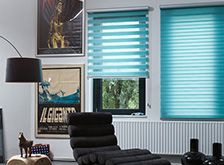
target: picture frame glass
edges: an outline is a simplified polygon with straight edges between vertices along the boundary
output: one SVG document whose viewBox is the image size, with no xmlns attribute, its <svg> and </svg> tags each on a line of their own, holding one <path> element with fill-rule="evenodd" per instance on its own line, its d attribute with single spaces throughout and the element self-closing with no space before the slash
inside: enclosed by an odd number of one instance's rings
<svg viewBox="0 0 224 165">
<path fill-rule="evenodd" d="M 83 56 L 84 54 L 84 24 L 84 0 L 38 0 L 38 9 L 37 42 L 37 56 Z"/>
<path fill-rule="evenodd" d="M 83 71 L 84 65 L 59 66 L 52 66 L 46 65 L 48 66 L 43 66 L 43 81 L 37 85 L 36 92 L 37 90 L 36 109 L 36 137 L 43 137 L 64 138 L 68 138 L 68 134 L 67 117 L 68 113 L 79 112 L 84 112 L 84 99 L 83 94 L 84 96 L 83 90 L 84 92 L 83 84 L 84 78 Z"/>
</svg>

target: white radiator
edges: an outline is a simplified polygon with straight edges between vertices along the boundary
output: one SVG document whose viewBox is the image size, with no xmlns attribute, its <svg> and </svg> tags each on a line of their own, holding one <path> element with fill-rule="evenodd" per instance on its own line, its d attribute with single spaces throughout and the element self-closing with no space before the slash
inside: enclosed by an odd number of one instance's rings
<svg viewBox="0 0 224 165">
<path fill-rule="evenodd" d="M 115 133 L 118 139 L 118 143 L 122 149 L 136 148 L 149 149 L 151 152 L 159 154 L 164 154 L 181 155 L 190 149 L 190 138 L 199 138 L 199 150 L 205 154 L 212 154 L 212 142 L 219 142 L 223 144 L 223 152 L 224 150 L 224 122 L 181 122 L 177 121 L 169 122 L 171 121 L 151 122 L 139 122 L 115 121 L 113 123 L 115 127 Z"/>
</svg>

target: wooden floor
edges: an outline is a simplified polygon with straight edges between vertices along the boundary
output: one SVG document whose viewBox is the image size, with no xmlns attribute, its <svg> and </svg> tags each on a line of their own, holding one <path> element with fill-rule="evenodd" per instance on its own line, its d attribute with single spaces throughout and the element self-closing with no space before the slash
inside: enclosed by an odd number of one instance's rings
<svg viewBox="0 0 224 165">
<path fill-rule="evenodd" d="M 79 165 L 75 162 L 68 162 L 58 161 L 54 161 L 53 160 L 52 165 Z M 0 164 L 1 165 L 5 165 L 7 164 L 1 163 Z M 174 165 L 181 165 L 179 164 L 171 164 Z"/>
<path fill-rule="evenodd" d="M 79 165 L 75 162 L 53 162 L 53 165 Z M 180 164 L 174 164 L 176 163 L 172 164 L 173 165 L 182 165 Z"/>
<path fill-rule="evenodd" d="M 52 161 L 52 165 L 78 165 L 78 163 L 74 161 L 72 159 L 68 161 L 58 160 L 56 160 Z M 169 160 L 171 163 L 172 161 L 172 165 L 181 165 L 180 160 L 180 155 L 179 157 L 175 156 L 164 156 L 163 154 L 162 158 Z M 0 165 L 6 165 L 6 163 L 0 163 Z"/>
<path fill-rule="evenodd" d="M 79 165 L 75 162 L 68 162 L 58 161 L 54 161 L 53 160 L 52 165 Z M 0 163 L 0 165 L 6 165 L 6 163 Z"/>
<path fill-rule="evenodd" d="M 60 161 L 62 162 L 57 161 L 56 163 L 55 161 L 51 164 L 54 165 L 79 165 L 75 162 L 64 162 Z M 172 163 L 172 165 L 182 165 L 177 163 L 176 163 Z"/>
</svg>

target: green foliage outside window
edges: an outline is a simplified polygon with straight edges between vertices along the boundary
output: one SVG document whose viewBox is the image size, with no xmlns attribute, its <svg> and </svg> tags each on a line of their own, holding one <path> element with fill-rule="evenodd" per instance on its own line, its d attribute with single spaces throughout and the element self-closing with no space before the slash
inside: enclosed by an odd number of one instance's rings
<svg viewBox="0 0 224 165">
<path fill-rule="evenodd" d="M 111 79 L 103 79 L 102 84 L 102 101 L 103 109 L 138 109 L 139 107 L 139 83 L 138 79 L 129 80 Z"/>
</svg>

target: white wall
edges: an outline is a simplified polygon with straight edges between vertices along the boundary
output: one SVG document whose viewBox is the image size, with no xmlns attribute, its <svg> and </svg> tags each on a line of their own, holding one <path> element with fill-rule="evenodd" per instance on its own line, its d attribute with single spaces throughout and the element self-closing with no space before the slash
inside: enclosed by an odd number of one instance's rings
<svg viewBox="0 0 224 165">
<path fill-rule="evenodd" d="M 36 139 L 34 134 L 35 112 L 35 90 L 34 85 L 26 84 L 8 84 L 4 82 L 5 72 L 5 59 L 11 56 L 16 56 L 15 52 L 8 44 L 1 40 L 0 41 L 0 76 L 0 105 L 3 109 L 5 141 L 6 159 L 7 159 L 13 155 L 19 153 L 17 135 L 19 131 L 23 131 L 27 137 L 33 139 L 35 143 L 49 143 L 55 159 L 73 159 L 72 152 L 69 145 L 69 139 Z M 150 62 L 150 80 L 147 81 L 147 94 L 146 101 L 151 105 L 151 109 L 147 107 L 147 113 L 148 117 L 143 119 L 115 118 L 115 120 L 141 120 L 156 121 L 160 120 L 160 56 L 160 34 L 159 30 L 160 26 L 160 5 L 169 5 L 184 4 L 201 3 L 201 4 L 213 2 L 224 2 L 224 0 L 215 1 L 217 0 L 166 0 L 86 0 L 86 6 L 87 10 L 108 8 L 118 8 L 135 7 L 150 6 Z M 36 51 L 36 36 L 37 24 L 36 20 L 37 12 L 36 0 L 21 0 L 17 1 L 13 0 L 0 0 L 0 35 L 3 35 L 13 42 L 20 51 L 23 56 L 34 56 Z M 67 57 L 65 58 L 42 58 L 42 64 L 61 64 L 86 63 L 86 57 Z M 87 78 L 85 80 L 86 87 L 85 91 L 86 111 L 91 111 L 92 103 L 91 98 L 92 94 L 91 89 L 91 84 Z"/>
<path fill-rule="evenodd" d="M 22 131 L 26 136 L 30 138 L 30 126 L 31 120 L 30 118 L 32 109 L 31 108 L 30 99 L 33 94 L 31 92 L 31 88 L 34 86 L 30 84 L 21 84 L 5 83 L 5 77 L 6 59 L 10 57 L 17 57 L 16 51 L 6 42 L 0 38 L 0 94 L 0 105 L 3 109 L 3 113 L 4 139 L 5 152 L 7 159 L 8 157 L 19 153 L 18 142 L 18 132 Z M 35 48 L 34 32 L 33 28 L 35 24 L 35 19 L 34 10 L 35 8 L 34 1 L 26 0 L 15 1 L 13 0 L 0 0 L 0 35 L 2 35 L 9 39 L 25 57 L 34 56 L 34 46 Z"/>
</svg>

